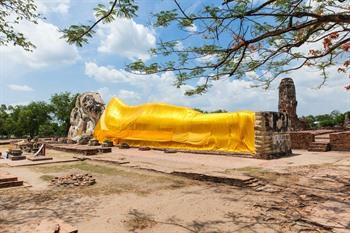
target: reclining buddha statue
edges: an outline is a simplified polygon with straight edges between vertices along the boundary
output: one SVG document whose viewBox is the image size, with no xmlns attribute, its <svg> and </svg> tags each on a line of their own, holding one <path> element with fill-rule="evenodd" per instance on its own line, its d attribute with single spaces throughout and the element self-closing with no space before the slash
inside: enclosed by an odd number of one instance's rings
<svg viewBox="0 0 350 233">
<path fill-rule="evenodd" d="M 240 153 L 255 153 L 254 132 L 255 113 L 249 111 L 225 113 L 215 113 L 205 114 L 186 107 L 182 107 L 161 103 L 151 103 L 135 106 L 129 106 L 125 104 L 117 98 L 112 98 L 99 120 L 94 130 L 94 137 L 101 142 L 106 140 L 110 140 L 117 144 L 126 143 L 131 146 L 182 150 L 197 151 L 218 151 Z"/>
</svg>

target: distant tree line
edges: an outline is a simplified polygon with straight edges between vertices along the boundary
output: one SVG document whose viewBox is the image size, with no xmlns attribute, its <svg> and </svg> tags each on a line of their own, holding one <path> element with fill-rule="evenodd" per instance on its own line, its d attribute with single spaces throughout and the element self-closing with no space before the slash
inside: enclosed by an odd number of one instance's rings
<svg viewBox="0 0 350 233">
<path fill-rule="evenodd" d="M 334 110 L 329 114 L 315 115 L 317 116 L 309 115 L 302 118 L 302 119 L 306 120 L 307 124 L 309 128 L 314 129 L 325 127 L 327 127 L 343 126 L 347 114 L 350 118 L 350 111 L 343 113 L 339 112 L 338 110 Z"/>
<path fill-rule="evenodd" d="M 32 102 L 27 105 L 16 105 L 14 106 L 10 105 L 6 106 L 5 104 L 0 105 L 0 138 L 7 138 L 14 137 L 19 138 L 41 136 L 39 137 L 60 136 L 66 136 L 69 129 L 70 123 L 70 113 L 75 104 L 75 101 L 78 94 L 74 94 L 67 92 L 52 95 L 49 102 L 39 101 Z"/>
</svg>

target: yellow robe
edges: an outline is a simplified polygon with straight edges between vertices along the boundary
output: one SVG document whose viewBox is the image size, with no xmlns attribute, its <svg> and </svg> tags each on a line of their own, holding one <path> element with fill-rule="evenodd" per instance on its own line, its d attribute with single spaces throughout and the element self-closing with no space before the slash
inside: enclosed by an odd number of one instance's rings
<svg viewBox="0 0 350 233">
<path fill-rule="evenodd" d="M 125 104 L 120 100 L 116 98 L 112 98 L 97 124 L 94 131 L 94 137 L 101 142 L 108 139 L 112 141 L 116 144 L 125 142 L 132 146 L 146 146 L 156 148 L 170 148 L 184 150 L 194 150 L 217 151 L 240 153 L 255 153 L 254 131 L 255 113 L 247 111 L 242 112 L 220 113 L 204 114 L 190 108 L 182 107 L 160 103 L 151 103 L 135 106 L 129 106 Z"/>
</svg>

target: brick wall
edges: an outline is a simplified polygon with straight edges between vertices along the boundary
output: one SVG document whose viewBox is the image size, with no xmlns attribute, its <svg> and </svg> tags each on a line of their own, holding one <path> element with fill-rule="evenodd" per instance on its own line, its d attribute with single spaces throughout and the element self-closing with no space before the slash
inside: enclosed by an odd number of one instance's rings
<svg viewBox="0 0 350 233">
<path fill-rule="evenodd" d="M 330 138 L 331 150 L 340 151 L 350 151 L 350 131 L 348 131 L 344 132 L 334 133 L 330 134 Z"/>
<path fill-rule="evenodd" d="M 307 150 L 309 147 L 311 143 L 315 141 L 315 136 L 313 133 L 309 132 L 304 132 L 300 131 L 298 132 L 290 132 L 291 144 L 292 149 L 303 149 Z"/>
</svg>

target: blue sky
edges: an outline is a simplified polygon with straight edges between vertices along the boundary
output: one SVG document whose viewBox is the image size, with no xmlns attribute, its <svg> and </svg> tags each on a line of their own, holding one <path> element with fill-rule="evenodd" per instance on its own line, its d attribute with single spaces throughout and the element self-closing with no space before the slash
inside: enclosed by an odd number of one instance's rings
<svg viewBox="0 0 350 233">
<path fill-rule="evenodd" d="M 158 40 L 174 39 L 180 36 L 181 32 L 174 27 L 169 30 L 155 29 L 151 27 L 152 18 L 151 13 L 174 7 L 173 2 L 169 0 L 159 1 L 148 0 L 138 1 L 139 5 L 138 17 L 132 20 L 124 19 L 119 19 L 111 24 L 98 26 L 96 35 L 89 44 L 81 48 L 66 44 L 58 30 L 72 24 L 83 23 L 94 19 L 92 9 L 99 3 L 104 3 L 108 1 L 86 0 L 36 0 L 40 11 L 46 18 L 35 25 L 28 23 L 24 23 L 18 26 L 18 30 L 23 31 L 27 37 L 33 41 L 37 48 L 33 53 L 28 53 L 16 47 L 0 47 L 0 103 L 9 104 L 25 104 L 31 101 L 48 100 L 52 94 L 65 91 L 75 92 L 96 91 L 100 92 L 106 104 L 112 96 L 116 96 L 129 104 L 139 104 L 147 102 L 164 102 L 209 110 L 224 109 L 232 111 L 244 110 L 265 111 L 277 111 L 278 101 L 277 80 L 268 91 L 249 87 L 252 83 L 248 80 L 221 80 L 213 83 L 213 87 L 204 95 L 189 97 L 183 95 L 184 91 L 192 86 L 188 85 L 178 89 L 173 86 L 174 75 L 170 73 L 148 76 L 139 76 L 127 73 L 123 69 L 125 65 L 138 58 L 149 60 L 159 58 L 151 58 L 147 52 Z M 342 111 L 350 110 L 350 92 L 346 92 L 344 87 L 349 81 L 337 73 L 335 67 L 328 82 L 320 89 L 315 88 L 322 82 L 319 73 L 306 68 L 287 75 L 294 78 L 296 84 L 299 115 L 327 113 L 336 109 Z M 188 12 L 196 10 L 204 2 L 200 1 L 181 1 L 186 3 Z M 248 73 L 247 77 L 254 77 L 255 73 Z M 309 49 L 306 44 L 304 50 Z"/>
</svg>

